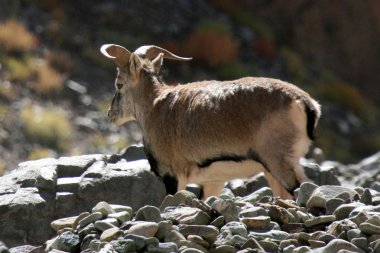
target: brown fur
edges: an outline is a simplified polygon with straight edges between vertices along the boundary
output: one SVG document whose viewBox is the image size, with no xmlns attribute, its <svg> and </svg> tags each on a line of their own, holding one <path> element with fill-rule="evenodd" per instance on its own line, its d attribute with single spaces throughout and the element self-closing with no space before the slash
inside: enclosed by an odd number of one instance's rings
<svg viewBox="0 0 380 253">
<path fill-rule="evenodd" d="M 177 176 L 182 184 L 208 168 L 199 168 L 199 164 L 209 159 L 227 156 L 258 160 L 273 177 L 288 191 L 292 191 L 302 181 L 307 180 L 298 164 L 299 158 L 305 154 L 310 143 L 306 129 L 307 120 L 305 110 L 306 105 L 315 113 L 314 129 L 320 115 L 319 105 L 305 92 L 292 84 L 275 79 L 248 77 L 232 81 L 207 81 L 190 83 L 183 85 L 169 86 L 159 81 L 149 60 L 132 55 L 130 61 L 124 68 L 120 67 L 119 76 L 115 83 L 123 83 L 123 87 L 117 90 L 118 97 L 123 96 L 125 100 L 113 103 L 109 113 L 111 120 L 121 123 L 132 113 L 135 119 L 140 123 L 144 136 L 146 146 L 157 160 L 159 170 L 162 175 L 166 173 Z M 232 179 L 236 172 L 225 177 Z"/>
</svg>

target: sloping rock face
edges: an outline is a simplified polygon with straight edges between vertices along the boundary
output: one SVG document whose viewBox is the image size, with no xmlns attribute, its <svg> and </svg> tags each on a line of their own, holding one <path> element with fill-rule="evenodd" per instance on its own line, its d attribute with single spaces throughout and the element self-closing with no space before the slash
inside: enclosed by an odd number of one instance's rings
<svg viewBox="0 0 380 253">
<path fill-rule="evenodd" d="M 127 152 L 121 156 L 89 155 L 70 157 L 64 157 L 57 159 L 45 159 L 21 163 L 18 168 L 11 173 L 0 178 L 0 240 L 10 247 L 17 245 L 28 244 L 36 245 L 41 244 L 52 235 L 53 231 L 50 225 L 51 220 L 76 214 L 88 210 L 100 201 L 106 201 L 113 204 L 127 205 L 135 209 L 139 208 L 147 204 L 158 206 L 166 195 L 165 186 L 159 179 L 150 172 L 149 163 L 144 159 L 132 161 L 127 161 L 126 157 L 142 158 L 135 149 L 132 155 Z"/>
</svg>

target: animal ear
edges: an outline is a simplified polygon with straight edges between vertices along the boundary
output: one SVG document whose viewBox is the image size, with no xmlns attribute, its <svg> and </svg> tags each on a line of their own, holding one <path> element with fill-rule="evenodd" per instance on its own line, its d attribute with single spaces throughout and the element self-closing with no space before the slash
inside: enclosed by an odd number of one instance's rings
<svg viewBox="0 0 380 253">
<path fill-rule="evenodd" d="M 114 60 L 118 67 L 122 67 L 126 65 L 128 63 L 131 53 L 125 48 L 119 45 L 111 44 L 104 44 L 100 49 L 101 53 L 108 58 Z"/>
<path fill-rule="evenodd" d="M 142 66 L 141 60 L 139 56 L 133 53 L 132 53 L 129 60 L 130 64 L 129 63 L 130 68 L 130 72 L 132 76 L 138 77 L 139 74 L 141 70 Z"/>
<path fill-rule="evenodd" d="M 162 53 L 161 53 L 154 59 L 153 59 L 152 63 L 153 67 L 153 71 L 157 74 L 158 74 L 160 70 L 163 63 L 164 54 Z"/>
</svg>

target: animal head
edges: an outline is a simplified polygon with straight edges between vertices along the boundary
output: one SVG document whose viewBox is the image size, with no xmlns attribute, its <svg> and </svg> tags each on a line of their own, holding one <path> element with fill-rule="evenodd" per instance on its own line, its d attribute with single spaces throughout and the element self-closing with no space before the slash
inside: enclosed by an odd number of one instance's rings
<svg viewBox="0 0 380 253">
<path fill-rule="evenodd" d="M 117 76 L 115 82 L 115 86 L 116 90 L 108 113 L 109 120 L 117 125 L 121 125 L 134 118 L 134 99 L 133 92 L 139 89 L 143 82 L 151 80 L 150 76 L 159 74 L 164 58 L 167 59 L 186 61 L 193 59 L 189 58 L 180 57 L 162 48 L 153 45 L 140 47 L 132 53 L 122 46 L 113 44 L 105 44 L 100 49 L 101 53 L 108 58 L 113 60 L 116 64 L 117 68 Z"/>
</svg>

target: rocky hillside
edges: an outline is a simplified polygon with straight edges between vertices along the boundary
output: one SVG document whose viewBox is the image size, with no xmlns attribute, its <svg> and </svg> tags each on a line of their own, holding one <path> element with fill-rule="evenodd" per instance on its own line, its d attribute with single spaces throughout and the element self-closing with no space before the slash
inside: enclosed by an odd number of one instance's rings
<svg viewBox="0 0 380 253">
<path fill-rule="evenodd" d="M 165 63 L 164 77 L 169 83 L 208 79 L 231 79 L 249 75 L 274 77 L 293 82 L 308 91 L 323 104 L 323 113 L 316 145 L 323 150 L 327 158 L 347 162 L 354 162 L 379 150 L 380 146 L 378 70 L 380 28 L 379 30 L 380 8 L 375 0 L 346 2 L 344 6 L 338 1 L 294 1 L 290 3 L 279 1 L 216 1 L 212 0 L 154 1 L 143 0 L 139 1 L 89 1 L 6 0 L 0 2 L 0 173 L 15 168 L 19 162 L 38 158 L 93 153 L 113 154 L 119 152 L 129 144 L 140 141 L 141 135 L 136 124 L 130 123 L 118 129 L 107 121 L 106 113 L 113 91 L 114 67 L 99 54 L 99 47 L 104 43 L 112 42 L 121 44 L 132 50 L 142 44 L 155 44 L 166 48 L 180 55 L 195 57 L 191 63 Z"/>
</svg>

